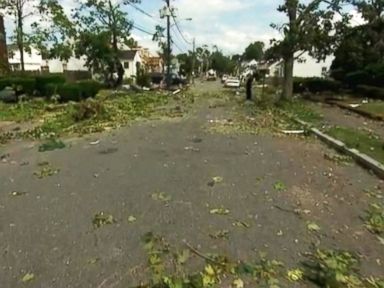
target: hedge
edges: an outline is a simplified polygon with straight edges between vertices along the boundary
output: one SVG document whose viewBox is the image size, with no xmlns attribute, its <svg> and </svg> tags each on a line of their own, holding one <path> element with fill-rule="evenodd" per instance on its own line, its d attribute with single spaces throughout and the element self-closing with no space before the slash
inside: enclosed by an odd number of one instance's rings
<svg viewBox="0 0 384 288">
<path fill-rule="evenodd" d="M 46 74 L 48 75 L 44 75 L 38 76 L 36 78 L 36 84 L 35 88 L 41 97 L 42 96 L 47 97 L 52 96 L 52 94 L 50 94 L 47 86 L 51 84 L 54 85 L 58 85 L 63 84 L 67 81 L 63 75 L 53 74 Z"/>
<path fill-rule="evenodd" d="M 53 84 L 48 84 L 46 87 L 47 93 L 52 96 L 55 95 L 59 95 L 60 97 L 59 102 L 66 102 L 73 101 L 77 102 L 89 98 L 94 98 L 102 87 L 102 85 L 98 82 L 90 80 L 86 80 L 84 81 L 80 81 L 75 83 Z"/>
<path fill-rule="evenodd" d="M 320 78 L 295 78 L 294 81 L 294 93 L 303 93 L 307 91 L 313 93 L 332 92 L 336 93 L 340 91 L 341 87 L 342 87 L 341 82 L 337 81 Z"/>
<path fill-rule="evenodd" d="M 360 96 L 367 97 L 377 99 L 384 100 L 384 88 L 377 87 L 373 86 L 364 85 L 360 85 L 356 87 L 355 92 L 361 95 L 358 96 Z"/>
<path fill-rule="evenodd" d="M 27 77 L 6 77 L 0 79 L 0 90 L 2 90 L 6 87 L 12 87 L 17 94 L 21 94 L 25 93 L 26 94 L 33 95 L 35 88 L 36 82 L 35 78 Z"/>
</svg>

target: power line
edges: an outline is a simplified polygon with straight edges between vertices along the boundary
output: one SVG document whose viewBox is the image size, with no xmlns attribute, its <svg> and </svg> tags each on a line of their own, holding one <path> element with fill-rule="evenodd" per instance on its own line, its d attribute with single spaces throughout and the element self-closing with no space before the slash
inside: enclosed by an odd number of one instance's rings
<svg viewBox="0 0 384 288">
<path fill-rule="evenodd" d="M 172 44 L 174 44 L 174 45 L 181 53 L 185 53 L 185 50 L 181 49 L 172 39 L 171 42 L 172 40 Z"/>
<path fill-rule="evenodd" d="M 154 17 L 154 16 L 150 14 L 141 8 L 132 3 L 128 2 L 128 5 L 132 6 L 134 8 L 138 11 L 147 16 L 153 19 Z"/>
<path fill-rule="evenodd" d="M 192 45 L 192 43 L 186 39 L 181 30 L 174 14 L 172 13 L 171 13 L 173 20 L 179 33 L 182 37 L 185 42 L 190 45 Z"/>
<path fill-rule="evenodd" d="M 151 35 L 153 36 L 155 33 L 150 32 L 146 30 L 143 28 L 137 26 L 133 24 L 132 23 L 132 28 L 133 28 L 146 34 Z"/>
<path fill-rule="evenodd" d="M 183 45 L 181 45 L 184 51 L 188 51 L 189 50 L 187 46 Z M 181 41 L 183 40 L 179 40 L 181 39 L 178 35 L 177 38 L 180 42 L 180 44 L 181 44 L 185 43 Z M 172 31 L 176 36 L 178 33 L 177 34 L 173 28 L 171 28 Z"/>
</svg>

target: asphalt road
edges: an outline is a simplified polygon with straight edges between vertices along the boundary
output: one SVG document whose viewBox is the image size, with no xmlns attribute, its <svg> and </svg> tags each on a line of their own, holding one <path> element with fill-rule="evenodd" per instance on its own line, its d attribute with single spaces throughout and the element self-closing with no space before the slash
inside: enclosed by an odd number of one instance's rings
<svg viewBox="0 0 384 288">
<path fill-rule="evenodd" d="M 184 239 L 205 253 L 211 252 L 226 255 L 233 259 L 254 260 L 262 250 L 269 258 L 283 261 L 287 268 L 297 267 L 314 244 L 321 248 L 344 249 L 360 254 L 363 275 L 383 275 L 384 254 L 383 246 L 365 228 L 360 218 L 372 200 L 363 189 L 380 189 L 384 185 L 377 178 L 354 164 L 342 165 L 323 159 L 328 147 L 312 139 L 246 135 L 224 135 L 208 133 L 204 127 L 212 119 L 225 119 L 232 107 L 228 106 L 209 109 L 204 101 L 197 103 L 191 116 L 176 120 L 143 122 L 108 133 L 71 140 L 67 148 L 51 152 L 38 153 L 36 143 L 17 142 L 2 148 L 1 153 L 10 155 L 0 166 L 0 287 L 56 287 L 128 287 L 147 278 L 146 257 L 140 238 L 148 231 L 163 236 L 175 247 L 182 249 Z M 92 225 L 93 216 L 101 211 L 113 215 L 117 223 L 96 229 Z M 53 176 L 39 179 L 33 173 L 42 169 L 38 164 L 47 160 L 53 168 L 61 170 Z M 198 84 L 197 93 L 208 90 L 217 91 L 218 83 Z M 208 235 L 224 229 L 229 230 L 229 239 L 213 239 Z M 225 216 L 209 214 L 211 209 L 224 207 L 231 212 Z M 317 223 L 322 230 L 319 234 L 307 230 L 308 221 Z M 24 285 L 20 280 L 28 272 L 34 274 L 35 279 Z M 249 223 L 249 228 L 232 226 L 237 220 Z M 292 213 L 293 209 L 309 210 L 301 217 Z M 154 199 L 160 194 L 171 199 L 166 202 Z M 222 177 L 222 182 L 211 185 L 212 177 Z M 137 218 L 133 224 L 128 221 L 129 215 Z M 101 140 L 98 145 L 90 145 L 94 140 Z M 276 189 L 276 183 L 282 184 L 282 189 Z M 14 196 L 11 192 L 20 192 L 21 196 Z"/>
</svg>

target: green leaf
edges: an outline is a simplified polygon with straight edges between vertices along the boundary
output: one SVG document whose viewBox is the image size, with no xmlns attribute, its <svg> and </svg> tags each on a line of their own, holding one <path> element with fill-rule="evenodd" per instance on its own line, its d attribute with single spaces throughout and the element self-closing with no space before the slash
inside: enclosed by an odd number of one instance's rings
<svg viewBox="0 0 384 288">
<path fill-rule="evenodd" d="M 210 210 L 210 214 L 223 215 L 227 215 L 231 212 L 229 210 L 222 207 L 220 208 L 212 209 Z"/>
<path fill-rule="evenodd" d="M 128 217 L 128 222 L 131 223 L 137 222 L 135 221 L 138 219 L 135 219 L 137 218 L 131 215 Z"/>
<path fill-rule="evenodd" d="M 280 181 L 277 181 L 274 185 L 274 189 L 279 192 L 286 190 L 286 187 L 284 183 Z"/>
<path fill-rule="evenodd" d="M 320 225 L 319 227 L 316 223 L 312 222 L 307 222 L 307 228 L 308 230 L 313 232 L 317 232 L 321 230 Z"/>
<path fill-rule="evenodd" d="M 34 274 L 29 272 L 30 273 L 26 273 L 21 280 L 24 283 L 26 283 L 34 280 L 35 279 L 35 275 Z"/>
<path fill-rule="evenodd" d="M 190 257 L 190 250 L 188 249 L 186 249 L 177 254 L 177 262 L 182 265 L 186 263 Z"/>
</svg>

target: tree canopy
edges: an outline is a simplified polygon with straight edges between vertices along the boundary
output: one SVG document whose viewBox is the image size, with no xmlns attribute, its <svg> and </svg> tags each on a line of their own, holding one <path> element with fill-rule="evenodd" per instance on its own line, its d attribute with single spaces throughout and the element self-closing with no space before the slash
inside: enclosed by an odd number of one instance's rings
<svg viewBox="0 0 384 288">
<path fill-rule="evenodd" d="M 249 60 L 254 60 L 258 61 L 262 59 L 264 54 L 264 49 L 265 45 L 263 42 L 257 41 L 256 42 L 249 44 L 249 45 L 245 50 L 244 54 L 243 55 L 243 59 L 246 60 L 251 61 Z"/>
</svg>

